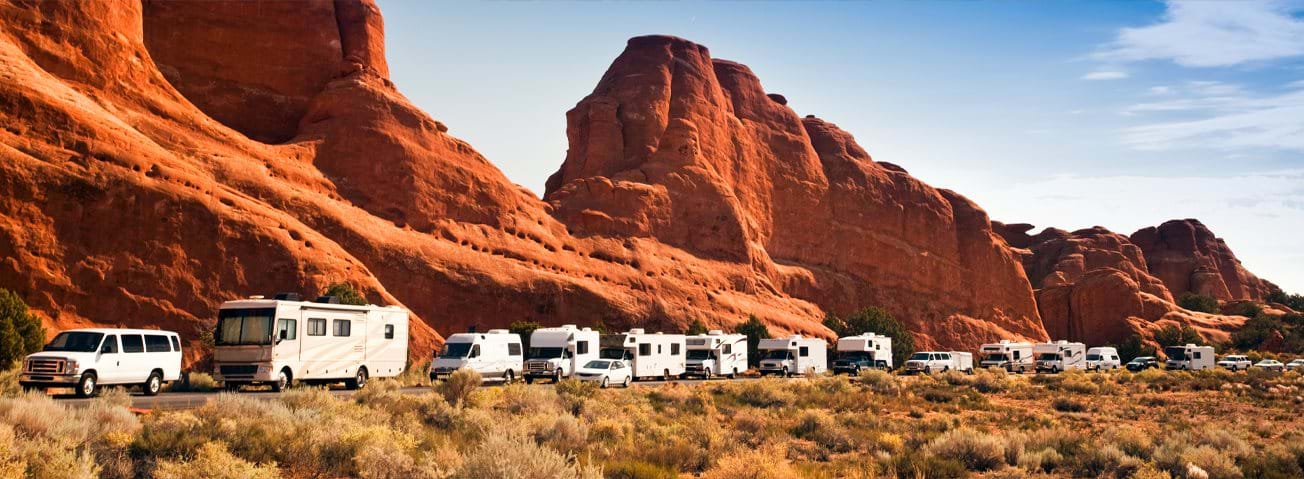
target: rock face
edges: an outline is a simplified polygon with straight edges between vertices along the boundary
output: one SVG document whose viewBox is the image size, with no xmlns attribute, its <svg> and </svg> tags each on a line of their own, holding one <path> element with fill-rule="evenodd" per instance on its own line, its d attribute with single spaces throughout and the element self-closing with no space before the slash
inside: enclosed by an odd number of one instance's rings
<svg viewBox="0 0 1304 479">
<path fill-rule="evenodd" d="M 1224 241 L 1216 236 L 1197 219 L 1169 220 L 1157 227 L 1144 228 L 1131 235 L 1131 241 L 1140 247 L 1145 254 L 1150 272 L 1162 280 L 1175 295 L 1190 292 L 1210 296 L 1224 301 L 1241 300 L 1264 301 L 1267 295 L 1280 288 L 1257 277 L 1245 269 Z"/>
</svg>

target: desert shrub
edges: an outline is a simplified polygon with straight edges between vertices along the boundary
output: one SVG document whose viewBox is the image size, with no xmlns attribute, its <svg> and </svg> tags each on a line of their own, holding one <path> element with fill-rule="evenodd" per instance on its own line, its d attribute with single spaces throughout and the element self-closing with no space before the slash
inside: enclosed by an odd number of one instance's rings
<svg viewBox="0 0 1304 479">
<path fill-rule="evenodd" d="M 1129 479 L 1172 479 L 1172 476 L 1166 471 L 1161 470 L 1150 464 L 1145 464 L 1132 474 Z"/>
<path fill-rule="evenodd" d="M 489 436 L 467 454 L 461 470 L 456 473 L 454 477 L 468 479 L 531 479 L 554 478 L 560 479 L 601 478 L 601 472 L 578 464 L 570 457 L 541 446 L 523 436 L 507 434 L 495 434 Z"/>
<path fill-rule="evenodd" d="M 943 458 L 955 460 L 960 462 L 970 469 L 980 471 L 987 471 L 995 468 L 1005 461 L 1005 445 L 998 437 L 971 429 L 961 428 L 946 432 L 929 443 L 927 449 L 930 453 Z"/>
<path fill-rule="evenodd" d="M 851 450 L 853 446 L 852 441 L 845 427 L 839 423 L 825 411 L 810 409 L 801 412 L 795 425 L 789 431 L 796 438 L 811 440 L 823 448 L 835 452 L 846 452 Z"/>
<path fill-rule="evenodd" d="M 1178 303 L 1182 308 L 1193 311 L 1215 314 L 1219 313 L 1219 305 L 1217 299 L 1211 296 L 1203 295 L 1192 292 L 1186 292 L 1179 297 Z M 1171 344 L 1160 343 L 1166 346 Z"/>
<path fill-rule="evenodd" d="M 449 375 L 447 379 L 439 382 L 434 385 L 436 392 L 442 396 L 451 404 L 455 406 L 461 406 L 466 399 L 482 384 L 482 378 L 479 373 L 471 369 L 464 368 L 456 371 Z"/>
<path fill-rule="evenodd" d="M 415 363 L 411 363 L 406 366 L 403 372 L 393 379 L 402 387 L 412 387 L 425 386 L 429 385 L 430 381 L 429 377 L 430 361 L 424 360 Z M 518 377 L 521 372 L 517 371 Z"/>
<path fill-rule="evenodd" d="M 672 469 L 642 461 L 628 460 L 622 460 L 604 463 L 604 474 L 607 479 L 675 479 L 679 477 L 678 473 Z"/>
<path fill-rule="evenodd" d="M 186 381 L 174 382 L 168 386 L 168 390 L 174 392 L 209 392 L 217 389 L 217 381 L 209 374 L 201 372 L 188 372 L 184 377 Z"/>
<path fill-rule="evenodd" d="M 499 399 L 494 408 L 518 415 L 555 414 L 559 412 L 558 396 L 557 392 L 538 387 L 521 384 L 508 385 L 498 389 Z M 564 379 L 558 386 L 567 382 Z"/>
<path fill-rule="evenodd" d="M 1232 432 L 1220 426 L 1206 426 L 1198 433 L 1196 444 L 1201 445 L 1209 446 L 1230 456 L 1235 459 L 1249 457 L 1255 450 L 1243 439 Z"/>
<path fill-rule="evenodd" d="M 44 343 L 45 333 L 38 318 L 30 313 L 26 304 L 18 295 L 6 289 L 0 288 L 0 369 L 7 369 L 27 355 L 40 350 Z"/>
<path fill-rule="evenodd" d="M 1207 473 L 1209 479 L 1239 479 L 1244 476 L 1230 456 L 1210 446 L 1204 445 L 1188 449 L 1180 456 L 1185 465 L 1194 465 Z"/>
<path fill-rule="evenodd" d="M 1139 428 L 1128 425 L 1119 425 L 1104 431 L 1102 438 L 1105 442 L 1118 448 L 1126 454 L 1143 459 L 1149 459 L 1154 449 L 1154 443 L 1149 434 Z"/>
<path fill-rule="evenodd" d="M 1053 400 L 1052 407 L 1057 411 L 1069 413 L 1077 413 L 1084 412 L 1089 408 L 1085 402 L 1073 398 L 1065 397 L 1058 397 Z"/>
<path fill-rule="evenodd" d="M 16 367 L 0 369 L 0 397 L 14 397 L 22 392 L 19 382 L 19 377 L 21 374 L 21 367 L 15 366 Z"/>
<path fill-rule="evenodd" d="M 1008 374 L 1004 369 L 996 368 L 988 368 L 975 371 L 973 376 L 974 380 L 972 386 L 977 390 L 984 393 L 993 393 L 1005 391 L 1009 387 Z"/>
<path fill-rule="evenodd" d="M 749 366 L 756 367 L 760 362 L 760 356 L 758 348 L 760 339 L 766 339 L 771 337 L 769 330 L 755 315 L 750 315 L 747 321 L 737 326 L 734 331 L 735 334 L 742 334 L 747 337 L 748 357 Z"/>
<path fill-rule="evenodd" d="M 1260 479 L 1291 479 L 1304 477 L 1304 454 L 1298 456 L 1286 446 L 1279 444 L 1270 445 L 1260 454 L 1252 456 L 1243 461 L 1241 468 L 1246 477 Z M 1296 446 L 1300 448 L 1299 452 L 1304 452 L 1304 446 Z"/>
<path fill-rule="evenodd" d="M 319 296 L 333 296 L 337 298 L 340 304 L 353 305 L 366 305 L 370 303 L 365 297 L 353 284 L 346 282 L 340 282 L 329 285 Z"/>
<path fill-rule="evenodd" d="M 1120 343 L 1117 348 L 1121 362 L 1126 363 L 1137 357 L 1148 356 L 1154 357 L 1158 354 L 1155 348 L 1146 343 L 1139 335 L 1133 334 Z"/>
<path fill-rule="evenodd" d="M 786 389 L 787 382 L 777 379 L 765 378 L 761 380 L 737 382 L 726 386 L 722 391 L 727 391 L 739 402 L 748 406 L 763 408 L 780 407 L 792 404 L 796 401 L 795 395 Z"/>
<path fill-rule="evenodd" d="M 1074 466 L 1076 477 L 1102 477 L 1108 474 L 1118 477 L 1127 477 L 1144 463 L 1136 458 L 1128 455 L 1119 448 L 1111 444 L 1105 444 L 1098 447 L 1084 448 L 1074 459 Z"/>
<path fill-rule="evenodd" d="M 201 431 L 203 424 L 199 418 L 187 411 L 180 411 L 149 415 L 142 430 L 131 446 L 133 451 L 140 457 L 160 457 L 189 458 L 203 444 L 209 440 Z"/>
<path fill-rule="evenodd" d="M 1047 448 L 1034 451 L 1025 451 L 1018 455 L 1015 465 L 1029 472 L 1039 472 L 1052 473 L 1062 465 L 1064 461 L 1064 457 L 1054 449 Z"/>
<path fill-rule="evenodd" d="M 274 466 L 262 466 L 241 459 L 231 454 L 222 442 L 208 442 L 200 446 L 192 459 L 162 459 L 153 470 L 153 478 L 160 479 L 267 479 L 282 477 Z"/>
<path fill-rule="evenodd" d="M 556 384 L 554 389 L 567 410 L 573 413 L 579 413 L 584 403 L 595 395 L 599 389 L 599 385 L 595 382 L 587 381 L 582 381 L 572 378 L 567 378 Z"/>
<path fill-rule="evenodd" d="M 879 394 L 892 395 L 899 395 L 901 388 L 898 378 L 885 371 L 874 369 L 861 370 L 858 382 L 861 386 Z"/>
<path fill-rule="evenodd" d="M 756 479 L 785 479 L 798 477 L 798 472 L 791 467 L 783 458 L 783 453 L 772 448 L 763 449 L 738 451 L 721 457 L 715 466 L 700 476 L 704 479 L 735 479 L 739 478 Z"/>
<path fill-rule="evenodd" d="M 709 331 L 706 325 L 699 319 L 693 319 L 686 329 L 684 334 L 689 336 L 705 334 Z"/>
<path fill-rule="evenodd" d="M 915 479 L 919 478 L 936 479 L 961 479 L 970 476 L 965 464 L 958 460 L 941 457 L 917 451 L 907 451 L 906 453 L 889 456 L 884 461 L 885 465 L 884 469 L 892 476 L 902 479 Z"/>
<path fill-rule="evenodd" d="M 538 441 L 562 453 L 572 453 L 584 447 L 588 437 L 588 428 L 575 417 L 568 414 L 562 414 L 555 417 L 550 426 L 536 430 L 535 434 Z"/>
<path fill-rule="evenodd" d="M 880 334 L 892 338 L 893 364 L 902 365 L 910 355 L 914 353 L 914 336 L 904 325 L 884 309 L 877 307 L 869 307 L 856 311 L 844 319 L 830 312 L 824 321 L 824 325 L 834 332 L 838 337 L 853 336 L 868 332 Z"/>
</svg>

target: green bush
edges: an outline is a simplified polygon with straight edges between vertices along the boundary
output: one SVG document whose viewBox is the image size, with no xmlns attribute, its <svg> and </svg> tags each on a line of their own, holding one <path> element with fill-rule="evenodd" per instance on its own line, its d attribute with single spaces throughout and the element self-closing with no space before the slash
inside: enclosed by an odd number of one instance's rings
<svg viewBox="0 0 1304 479">
<path fill-rule="evenodd" d="M 1139 335 L 1133 334 L 1118 345 L 1117 349 L 1120 357 L 1120 362 L 1126 363 L 1138 357 L 1148 356 L 1153 357 L 1157 356 L 1157 352 L 1155 348 L 1147 344 Z"/>
<path fill-rule="evenodd" d="M 320 296 L 333 296 L 337 298 L 341 304 L 354 305 L 366 305 L 370 302 L 351 283 L 342 282 L 329 285 L 325 291 Z"/>
<path fill-rule="evenodd" d="M 987 471 L 1005 463 L 1005 444 L 998 436 L 966 428 L 961 428 L 948 431 L 929 443 L 927 449 L 930 453 L 945 459 L 955 460 L 963 464 L 969 469 L 977 471 Z"/>
<path fill-rule="evenodd" d="M 607 479 L 675 479 L 679 477 L 676 471 L 667 467 L 636 460 L 623 460 L 619 461 L 604 463 L 604 474 Z"/>
<path fill-rule="evenodd" d="M 436 391 L 445 398 L 447 402 L 455 406 L 459 406 L 481 385 L 483 380 L 480 374 L 473 369 L 463 368 L 453 372 L 446 380 L 438 382 L 434 386 Z"/>
<path fill-rule="evenodd" d="M 705 334 L 709 331 L 706 325 L 699 319 L 694 319 L 689 325 L 684 334 L 689 336 Z"/>
<path fill-rule="evenodd" d="M 755 315 L 749 315 L 748 320 L 735 328 L 735 333 L 747 336 L 748 352 L 748 360 L 750 366 L 755 367 L 760 364 L 760 356 L 758 348 L 760 339 L 772 338 L 768 329 Z"/>
<path fill-rule="evenodd" d="M 1191 292 L 1186 292 L 1179 297 L 1178 303 L 1182 308 L 1193 311 L 1215 314 L 1219 313 L 1219 305 L 1217 299 L 1212 297 Z"/>
<path fill-rule="evenodd" d="M 838 317 L 835 313 L 828 313 L 823 323 L 839 337 L 852 336 L 870 332 L 887 336 L 892 338 L 893 365 L 903 365 L 907 359 L 914 351 L 914 338 L 912 333 L 889 313 L 881 308 L 875 307 L 868 307 L 855 312 L 845 318 Z"/>
<path fill-rule="evenodd" d="M 24 301 L 16 294 L 9 290 L 0 288 L 0 369 L 6 369 L 27 355 L 40 350 L 43 346 L 45 333 L 39 319 L 32 315 Z"/>
<path fill-rule="evenodd" d="M 528 351 L 530 347 L 530 340 L 531 336 L 534 331 L 543 327 L 539 322 L 519 320 L 510 324 L 508 329 L 510 333 L 520 335 L 522 341 L 522 345 L 525 351 Z"/>
<path fill-rule="evenodd" d="M 1201 344 L 1203 341 L 1197 332 L 1189 325 L 1184 324 L 1179 327 L 1174 325 L 1169 325 L 1162 328 L 1154 334 L 1154 339 L 1161 347 L 1178 346 L 1189 344 Z"/>
</svg>

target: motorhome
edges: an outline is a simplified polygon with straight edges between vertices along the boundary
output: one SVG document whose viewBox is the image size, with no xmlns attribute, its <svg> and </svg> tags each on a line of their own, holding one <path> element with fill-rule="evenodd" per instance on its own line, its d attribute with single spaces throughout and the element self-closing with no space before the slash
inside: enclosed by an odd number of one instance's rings
<svg viewBox="0 0 1304 479">
<path fill-rule="evenodd" d="M 24 390 L 43 390 L 47 388 L 72 388 L 79 397 L 95 396 L 103 385 L 139 385 L 143 393 L 151 396 L 159 393 L 165 383 L 179 380 L 182 360 L 181 342 L 177 333 L 168 331 L 133 329 L 75 329 L 61 332 L 39 352 L 26 356 L 21 365 L 19 383 Z"/>
<path fill-rule="evenodd" d="M 748 369 L 748 351 L 747 336 L 740 334 L 726 334 L 719 330 L 712 330 L 704 334 L 686 337 L 687 356 L 685 376 L 708 378 L 718 375 L 723 375 L 732 379 Z"/>
<path fill-rule="evenodd" d="M 907 374 L 923 373 L 928 374 L 953 370 L 969 373 L 973 372 L 973 354 L 968 352 L 948 351 L 925 351 L 912 354 L 905 363 L 903 371 Z"/>
<path fill-rule="evenodd" d="M 369 378 L 396 377 L 405 370 L 408 351 L 408 311 L 397 306 L 357 305 L 339 304 L 336 297 L 324 296 L 312 301 L 302 301 L 297 294 L 281 293 L 270 299 L 259 296 L 225 302 L 220 306 L 214 336 L 214 376 L 232 391 L 248 384 L 269 384 L 274 391 L 281 391 L 298 381 L 321 384 L 343 382 L 352 390 L 364 387 Z"/>
<path fill-rule="evenodd" d="M 1047 343 L 1037 343 L 1034 347 L 1034 354 L 1036 358 L 1036 372 L 1049 372 L 1056 373 L 1072 369 L 1086 369 L 1086 348 L 1084 343 L 1061 340 Z"/>
<path fill-rule="evenodd" d="M 660 378 L 667 381 L 684 374 L 686 370 L 686 337 L 680 334 L 646 333 L 644 329 L 636 328 L 624 333 L 606 335 L 602 335 L 600 359 L 621 360 L 629 365 L 634 380 Z"/>
<path fill-rule="evenodd" d="M 1212 369 L 1215 365 L 1214 347 L 1210 346 L 1198 346 L 1194 344 L 1164 347 L 1164 352 L 1167 359 L 1165 363 L 1165 369 L 1188 370 Z"/>
<path fill-rule="evenodd" d="M 543 378 L 559 381 L 563 378 L 572 376 L 579 367 L 598 357 L 598 349 L 600 333 L 587 327 L 581 328 L 569 324 L 562 326 L 536 329 L 531 335 L 525 363 L 525 379 L 528 384 L 536 379 Z"/>
<path fill-rule="evenodd" d="M 984 368 L 996 367 L 1005 369 L 1010 372 L 1025 372 L 1035 369 L 1033 350 L 1033 344 L 1026 342 L 1015 342 L 1008 340 L 1002 340 L 997 343 L 983 344 L 980 349 L 981 356 L 980 366 Z"/>
<path fill-rule="evenodd" d="M 858 374 L 863 369 L 889 369 L 893 368 L 891 338 L 887 336 L 867 332 L 860 335 L 839 338 L 836 345 L 836 358 L 833 362 L 833 370 L 835 374 L 839 373 Z"/>
<path fill-rule="evenodd" d="M 761 339 L 758 344 L 758 351 L 761 357 L 760 366 L 760 372 L 762 376 L 772 374 L 787 376 L 796 374 L 821 373 L 827 371 L 827 345 L 823 339 L 817 338 L 805 338 L 800 335 L 793 335 L 787 338 Z"/>
<path fill-rule="evenodd" d="M 459 369 L 468 369 L 476 371 L 485 381 L 501 381 L 505 383 L 512 383 L 523 369 L 524 360 L 521 337 L 504 329 L 494 329 L 484 333 L 460 333 L 451 335 L 446 339 L 444 347 L 433 359 L 429 375 L 432 380 L 444 379 Z"/>
<path fill-rule="evenodd" d="M 1094 347 L 1087 350 L 1086 357 L 1086 368 L 1089 370 L 1097 370 L 1118 369 L 1122 364 L 1116 348 L 1112 347 Z"/>
</svg>

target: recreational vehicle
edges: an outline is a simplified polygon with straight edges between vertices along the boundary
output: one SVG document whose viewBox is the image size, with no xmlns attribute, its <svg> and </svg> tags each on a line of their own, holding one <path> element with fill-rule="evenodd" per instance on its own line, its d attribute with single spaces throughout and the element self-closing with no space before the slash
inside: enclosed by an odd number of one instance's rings
<svg viewBox="0 0 1304 479">
<path fill-rule="evenodd" d="M 405 370 L 408 350 L 408 311 L 396 306 L 356 305 L 338 304 L 336 297 L 324 296 L 312 301 L 301 301 L 297 294 L 282 293 L 272 299 L 256 296 L 243 300 L 227 301 L 220 306 L 215 332 L 214 371 L 216 379 L 223 381 L 228 389 L 235 390 L 246 384 L 270 384 L 274 391 L 280 391 L 297 381 L 316 383 L 344 382 L 349 389 L 362 388 L 371 377 L 395 377 Z"/>
<path fill-rule="evenodd" d="M 1165 369 L 1190 370 L 1212 369 L 1215 365 L 1214 347 L 1210 346 L 1199 346 L 1192 344 L 1188 344 L 1181 346 L 1171 346 L 1164 348 L 1166 358 Z"/>
<path fill-rule="evenodd" d="M 758 351 L 761 356 L 760 367 L 761 375 L 777 374 L 785 376 L 796 374 L 814 373 L 818 374 L 827 370 L 827 345 L 823 339 L 817 338 L 804 338 L 800 335 L 793 335 L 787 338 L 767 339 L 760 339 L 758 346 Z"/>
<path fill-rule="evenodd" d="M 61 332 L 39 352 L 27 356 L 22 363 L 18 381 L 24 390 L 43 390 L 50 387 L 72 388 L 79 397 L 95 396 L 102 385 L 139 385 L 143 393 L 150 396 L 158 394 L 164 383 L 179 380 L 182 360 L 181 344 L 177 333 L 167 331 L 131 329 L 76 329 Z"/>
<path fill-rule="evenodd" d="M 891 341 L 890 337 L 873 333 L 864 333 L 860 335 L 839 338 L 836 345 L 837 356 L 833 363 L 833 373 L 845 373 L 856 375 L 863 369 L 889 369 L 893 368 Z"/>
<path fill-rule="evenodd" d="M 740 334 L 726 334 L 719 330 L 712 330 L 705 334 L 686 337 L 687 356 L 685 376 L 695 376 L 705 378 L 710 378 L 715 375 L 724 375 L 732 379 L 748 369 L 748 353 L 747 336 Z"/>
<path fill-rule="evenodd" d="M 969 373 L 973 372 L 973 354 L 968 352 L 946 351 L 938 351 L 928 352 L 915 352 L 904 364 L 904 373 L 909 374 L 921 373 L 928 374 L 952 370 Z"/>
<path fill-rule="evenodd" d="M 1087 350 L 1086 359 L 1086 369 L 1091 370 L 1118 369 L 1122 364 L 1116 348 L 1112 347 L 1094 347 Z"/>
<path fill-rule="evenodd" d="M 1034 346 L 1034 352 L 1036 359 L 1036 368 L 1037 372 L 1045 371 L 1055 373 L 1071 369 L 1086 369 L 1086 348 L 1083 343 L 1061 340 L 1048 343 L 1039 343 Z"/>
<path fill-rule="evenodd" d="M 528 384 L 537 378 L 546 378 L 558 381 L 564 377 L 569 377 L 581 366 L 598 357 L 598 346 L 600 333 L 587 327 L 581 329 L 573 325 L 564 325 L 559 327 L 541 328 L 534 331 L 531 336 L 525 364 L 525 379 Z"/>
<path fill-rule="evenodd" d="M 476 371 L 484 380 L 500 380 L 506 383 L 511 383 L 523 369 L 523 353 L 520 335 L 510 333 L 504 329 L 495 329 L 484 333 L 460 333 L 451 335 L 446 339 L 444 347 L 433 359 L 429 376 L 433 380 L 445 378 L 457 370 L 465 368 Z"/>
<path fill-rule="evenodd" d="M 602 336 L 600 359 L 621 360 L 628 364 L 634 380 L 657 378 L 669 381 L 686 373 L 686 337 L 680 334 L 646 333 L 643 329 L 635 328 L 627 332 Z"/>
<path fill-rule="evenodd" d="M 1026 342 L 1014 342 L 1007 340 L 1002 340 L 998 343 L 984 344 L 980 348 L 981 356 L 980 365 L 984 368 L 994 367 L 1003 368 L 1010 372 L 1026 372 L 1035 368 L 1033 350 L 1033 344 Z"/>
</svg>

